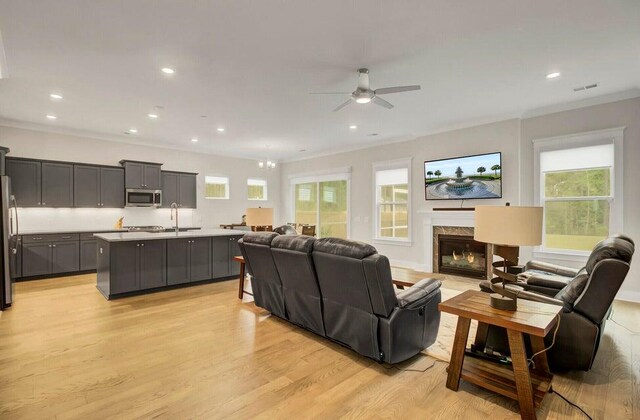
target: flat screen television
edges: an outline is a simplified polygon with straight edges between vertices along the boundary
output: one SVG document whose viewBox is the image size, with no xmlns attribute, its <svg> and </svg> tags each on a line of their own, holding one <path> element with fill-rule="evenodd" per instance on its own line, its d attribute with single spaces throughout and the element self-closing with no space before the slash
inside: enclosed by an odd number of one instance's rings
<svg viewBox="0 0 640 420">
<path fill-rule="evenodd" d="M 475 155 L 430 161 L 425 161 L 424 165 L 425 181 L 425 200 L 458 200 L 502 198 L 502 175 L 501 152 L 487 154 Z"/>
</svg>

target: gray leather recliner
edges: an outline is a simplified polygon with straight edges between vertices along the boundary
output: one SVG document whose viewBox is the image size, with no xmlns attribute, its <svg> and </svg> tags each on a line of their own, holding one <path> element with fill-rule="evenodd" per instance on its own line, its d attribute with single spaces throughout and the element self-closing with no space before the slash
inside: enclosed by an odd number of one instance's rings
<svg viewBox="0 0 640 420">
<path fill-rule="evenodd" d="M 563 307 L 560 317 L 560 326 L 557 333 L 555 344 L 548 351 L 549 362 L 552 370 L 561 371 L 578 369 L 587 371 L 592 367 L 614 299 L 626 277 L 634 251 L 633 241 L 626 237 L 619 235 L 602 240 L 595 246 L 585 266 L 559 290 L 551 296 L 543 291 L 536 290 L 521 282 L 516 283 L 524 289 L 518 294 L 521 298 L 553 304 Z M 502 329 L 490 327 L 487 339 L 487 345 L 503 353 L 507 353 L 506 337 Z M 480 286 L 482 290 L 490 292 L 487 282 L 482 282 Z M 544 338 L 547 345 L 551 345 L 553 333 Z"/>
<path fill-rule="evenodd" d="M 254 233 L 247 233 L 239 243 L 247 265 L 247 270 L 252 276 L 252 284 L 256 305 L 273 312 L 270 308 L 279 308 L 278 302 L 283 302 L 285 319 L 348 347 L 367 357 L 390 363 L 396 363 L 412 357 L 434 342 L 438 332 L 440 316 L 437 306 L 441 299 L 439 280 L 425 278 L 413 286 L 396 294 L 393 286 L 388 258 L 378 254 L 374 247 L 363 243 L 333 238 L 318 239 L 304 236 L 282 236 Z M 265 255 L 266 243 L 270 241 L 271 260 Z M 277 272 L 273 272 L 270 267 L 272 261 Z M 265 280 L 269 275 L 275 279 Z M 268 269 L 261 268 L 264 263 Z"/>
</svg>

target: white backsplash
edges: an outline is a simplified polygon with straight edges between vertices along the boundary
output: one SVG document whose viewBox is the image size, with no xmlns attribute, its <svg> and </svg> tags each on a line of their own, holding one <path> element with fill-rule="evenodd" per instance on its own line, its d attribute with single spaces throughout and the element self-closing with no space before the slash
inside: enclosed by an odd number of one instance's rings
<svg viewBox="0 0 640 420">
<path fill-rule="evenodd" d="M 145 226 L 154 225 L 170 227 L 174 224 L 170 218 L 170 209 L 131 208 L 117 209 L 62 208 L 18 208 L 19 218 L 19 227 L 21 232 L 80 230 L 105 230 L 112 229 L 119 218 L 124 216 L 124 226 L 141 225 Z M 179 214 L 180 226 L 189 227 L 193 226 L 202 227 L 202 222 L 194 209 L 180 209 Z"/>
</svg>

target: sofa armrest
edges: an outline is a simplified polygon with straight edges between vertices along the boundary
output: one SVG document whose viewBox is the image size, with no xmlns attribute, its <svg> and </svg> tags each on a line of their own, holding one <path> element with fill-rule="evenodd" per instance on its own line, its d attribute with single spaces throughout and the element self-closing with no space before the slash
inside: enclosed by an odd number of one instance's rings
<svg viewBox="0 0 640 420">
<path fill-rule="evenodd" d="M 534 270 L 566 277 L 575 277 L 580 270 L 539 261 L 528 261 L 525 267 L 525 271 Z"/>
<path fill-rule="evenodd" d="M 424 305 L 425 301 L 429 300 L 432 294 L 440 289 L 441 285 L 441 281 L 433 278 L 426 278 L 416 283 L 409 288 L 401 291 L 395 295 L 397 299 L 399 307 L 405 309 L 416 309 Z"/>
<path fill-rule="evenodd" d="M 565 287 L 574 278 L 552 274 L 541 273 L 536 271 L 526 271 L 517 276 L 519 281 L 524 281 L 527 285 L 534 286 L 538 286 L 551 289 L 557 289 L 558 291 Z"/>
</svg>

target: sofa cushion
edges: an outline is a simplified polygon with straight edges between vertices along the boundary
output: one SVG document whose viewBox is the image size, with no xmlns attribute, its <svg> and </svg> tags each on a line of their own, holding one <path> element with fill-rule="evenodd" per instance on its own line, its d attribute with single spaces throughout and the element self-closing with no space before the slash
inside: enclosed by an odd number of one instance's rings
<svg viewBox="0 0 640 420">
<path fill-rule="evenodd" d="M 336 238 L 323 238 L 315 241 L 314 246 L 314 251 L 337 255 L 357 259 L 363 259 L 369 256 L 377 253 L 375 247 L 365 243 L 361 242 Z"/>
<path fill-rule="evenodd" d="M 250 232 L 243 235 L 243 242 L 246 244 L 254 244 L 270 246 L 273 239 L 279 235 L 273 232 Z"/>
<path fill-rule="evenodd" d="M 610 237 L 599 242 L 592 251 L 586 264 L 586 269 L 587 273 L 591 273 L 598 262 L 599 262 L 605 259 L 617 259 L 625 262 L 630 263 L 634 250 L 634 246 L 627 240 L 620 238 Z"/>
<path fill-rule="evenodd" d="M 315 240 L 314 237 L 300 235 L 300 236 L 285 235 L 281 235 L 274 238 L 271 244 L 272 248 L 286 249 L 305 253 L 309 253 L 312 251 Z"/>
</svg>

